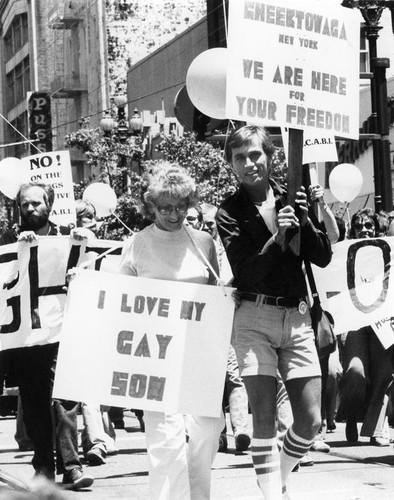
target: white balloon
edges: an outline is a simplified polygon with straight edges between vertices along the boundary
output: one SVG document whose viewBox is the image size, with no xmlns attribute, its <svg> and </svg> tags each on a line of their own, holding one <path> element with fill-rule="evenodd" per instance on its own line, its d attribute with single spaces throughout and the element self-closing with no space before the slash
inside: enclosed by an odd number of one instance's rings
<svg viewBox="0 0 394 500">
<path fill-rule="evenodd" d="M 83 194 L 82 198 L 86 201 L 91 203 L 95 208 L 97 217 L 106 217 L 110 215 L 115 211 L 117 204 L 117 199 L 116 195 L 114 191 L 108 184 L 99 182 L 94 182 L 87 186 Z"/>
<path fill-rule="evenodd" d="M 226 86 L 227 64 L 227 48 L 214 48 L 203 52 L 194 59 L 188 69 L 186 79 L 186 86 L 189 97 L 195 107 L 201 112 L 210 117 L 218 119 L 226 119 Z"/>
<path fill-rule="evenodd" d="M 26 181 L 24 173 L 24 166 L 23 162 L 19 159 L 14 157 L 9 157 L 0 161 L 0 191 L 10 199 L 15 199 L 21 185 Z"/>
<path fill-rule="evenodd" d="M 363 176 L 360 170 L 353 164 L 344 163 L 336 166 L 331 172 L 329 176 L 329 187 L 334 196 L 341 202 L 348 203 L 355 199 L 358 195 L 360 193 L 363 182 Z"/>
</svg>

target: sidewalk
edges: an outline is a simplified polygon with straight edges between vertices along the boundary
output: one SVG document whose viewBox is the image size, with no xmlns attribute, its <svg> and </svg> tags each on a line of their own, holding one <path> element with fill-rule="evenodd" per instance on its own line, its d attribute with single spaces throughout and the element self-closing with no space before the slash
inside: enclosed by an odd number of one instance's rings
<svg viewBox="0 0 394 500">
<path fill-rule="evenodd" d="M 371 446 L 368 438 L 360 438 L 358 445 L 348 446 L 345 437 L 345 424 L 339 423 L 334 433 L 328 434 L 326 440 L 331 446 L 331 453 L 309 452 L 315 463 L 313 467 L 301 467 L 299 471 L 291 474 L 288 490 L 292 500 L 392 500 L 394 496 L 394 454 L 393 445 L 382 448 Z M 144 435 L 139 430 L 139 423 L 132 412 L 125 412 L 125 429 L 117 430 L 117 444 L 120 451 L 118 455 L 107 458 L 107 464 L 97 467 L 86 467 L 85 471 L 94 477 L 95 481 L 90 490 L 63 493 L 66 499 L 104 500 L 113 499 L 148 500 L 148 478 L 146 452 Z M 218 453 L 215 459 L 212 472 L 212 500 L 263 500 L 257 487 L 255 475 L 249 453 L 235 454 L 233 437 L 229 435 L 229 449 L 228 453 Z M 15 430 L 15 419 L 0 418 L 0 470 L 12 474 L 25 481 L 29 482 L 34 474 L 31 464 L 32 452 L 19 452 L 13 437 Z M 61 481 L 61 476 L 57 476 L 57 482 Z M 390 430 L 394 438 L 394 429 Z"/>
</svg>

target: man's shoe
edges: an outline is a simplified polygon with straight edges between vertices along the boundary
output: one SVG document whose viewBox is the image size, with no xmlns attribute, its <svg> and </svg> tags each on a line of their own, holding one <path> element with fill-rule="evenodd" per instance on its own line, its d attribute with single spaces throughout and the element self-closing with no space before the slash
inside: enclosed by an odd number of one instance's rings
<svg viewBox="0 0 394 500">
<path fill-rule="evenodd" d="M 332 432 L 336 430 L 336 423 L 334 422 L 330 423 L 328 423 L 327 426 L 327 432 Z"/>
<path fill-rule="evenodd" d="M 225 434 L 221 434 L 219 438 L 219 441 L 218 452 L 223 452 L 224 454 L 227 450 L 228 446 L 227 438 Z"/>
<path fill-rule="evenodd" d="M 100 448 L 95 447 L 93 448 L 87 452 L 86 457 L 89 463 L 89 465 L 96 466 L 102 465 L 106 463 L 105 459 L 106 455 Z"/>
<path fill-rule="evenodd" d="M 347 441 L 350 443 L 356 443 L 358 440 L 358 435 L 357 422 L 354 420 L 348 420 L 346 423 L 346 427 L 345 432 Z"/>
<path fill-rule="evenodd" d="M 390 445 L 390 441 L 388 438 L 378 437 L 371 437 L 370 440 L 370 444 L 374 446 L 383 447 L 389 446 Z"/>
<path fill-rule="evenodd" d="M 251 440 L 249 435 L 245 433 L 240 432 L 239 434 L 235 435 L 235 441 L 236 451 L 241 452 L 243 452 L 247 450 L 250 444 Z"/>
<path fill-rule="evenodd" d="M 304 467 L 305 466 L 312 466 L 314 465 L 314 461 L 310 458 L 308 454 L 307 454 L 303 456 L 299 462 L 299 465 Z"/>
<path fill-rule="evenodd" d="M 330 447 L 326 442 L 321 439 L 317 439 L 312 443 L 311 450 L 314 451 L 318 451 L 327 453 L 330 452 Z"/>
<path fill-rule="evenodd" d="M 62 485 L 64 489 L 69 490 L 77 490 L 90 487 L 94 481 L 93 477 L 89 476 L 83 474 L 82 470 L 80 468 L 76 467 L 64 474 L 63 479 Z"/>
</svg>

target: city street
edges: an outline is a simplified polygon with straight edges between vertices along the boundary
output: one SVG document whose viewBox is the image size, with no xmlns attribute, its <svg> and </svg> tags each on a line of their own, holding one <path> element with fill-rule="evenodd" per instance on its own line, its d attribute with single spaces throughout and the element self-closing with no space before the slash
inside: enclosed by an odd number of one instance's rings
<svg viewBox="0 0 394 500">
<path fill-rule="evenodd" d="M 289 485 L 292 500 L 388 500 L 394 498 L 394 453 L 393 446 L 380 448 L 371 446 L 368 438 L 362 437 L 357 445 L 348 447 L 344 434 L 344 424 L 339 423 L 335 432 L 327 434 L 327 441 L 331 447 L 331 453 L 311 452 L 315 466 L 301 467 L 298 472 L 292 473 Z M 86 467 L 85 471 L 95 478 L 94 484 L 90 489 L 78 492 L 64 492 L 65 499 L 89 499 L 100 500 L 116 498 L 123 499 L 144 500 L 148 499 L 148 478 L 146 452 L 144 436 L 139 429 L 139 424 L 133 413 L 126 411 L 125 416 L 125 429 L 116 431 L 119 454 L 107 458 L 107 464 L 97 467 Z M 261 499 L 257 485 L 249 453 L 235 455 L 233 438 L 229 435 L 229 449 L 227 453 L 218 453 L 214 463 L 212 473 L 212 500 L 232 499 L 255 500 Z M 30 464 L 32 452 L 19 452 L 13 437 L 15 426 L 15 418 L 0 418 L 0 470 L 28 483 L 33 475 L 33 469 Z M 56 479 L 61 482 L 61 475 Z M 394 432 L 391 428 L 392 438 Z"/>
</svg>

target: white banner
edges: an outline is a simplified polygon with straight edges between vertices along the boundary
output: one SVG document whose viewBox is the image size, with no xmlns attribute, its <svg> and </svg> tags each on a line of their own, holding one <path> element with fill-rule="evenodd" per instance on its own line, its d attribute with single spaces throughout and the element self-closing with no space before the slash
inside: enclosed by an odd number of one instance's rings
<svg viewBox="0 0 394 500">
<path fill-rule="evenodd" d="M 54 388 L 54 397 L 77 401 L 94 402 L 112 406 L 218 417 L 220 413 L 233 318 L 234 304 L 230 288 L 139 278 L 88 270 L 80 272 L 70 285 L 62 332 Z"/>
<path fill-rule="evenodd" d="M 50 184 L 53 188 L 55 192 L 55 198 L 53 207 L 50 216 L 50 220 L 61 226 L 67 226 L 70 224 L 75 224 L 76 219 L 75 210 L 75 203 L 69 150 L 64 151 L 48 152 L 22 158 L 26 172 L 25 182 L 36 182 Z"/>
<path fill-rule="evenodd" d="M 360 24 L 359 13 L 327 0 L 303 0 L 299 2 L 290 2 L 286 0 L 271 0 L 267 3 L 243 0 L 229 0 L 228 63 L 226 94 L 227 118 L 270 126 L 279 126 L 300 129 L 316 129 L 324 134 L 358 139 L 359 133 L 359 54 Z"/>
<path fill-rule="evenodd" d="M 110 248 L 116 248 L 113 254 L 108 255 L 92 264 L 93 268 L 112 272 L 117 270 L 120 257 L 122 242 L 99 240 L 86 240 L 82 242 L 74 240 L 67 236 L 47 236 L 39 238 L 33 243 L 22 242 L 4 246 L 0 246 L 0 350 L 51 343 L 58 341 L 60 332 L 66 295 L 65 284 L 65 277 L 67 269 L 75 267 L 81 263 L 91 260 Z"/>
<path fill-rule="evenodd" d="M 391 267 L 394 260 L 394 237 L 368 239 L 348 240 L 333 245 L 333 257 L 331 263 L 324 270 L 313 265 L 313 271 L 323 308 L 333 315 L 335 322 L 335 332 L 339 334 L 352 330 L 356 330 L 364 326 L 371 325 L 385 347 L 394 343 L 394 286 L 391 274 Z"/>
</svg>

